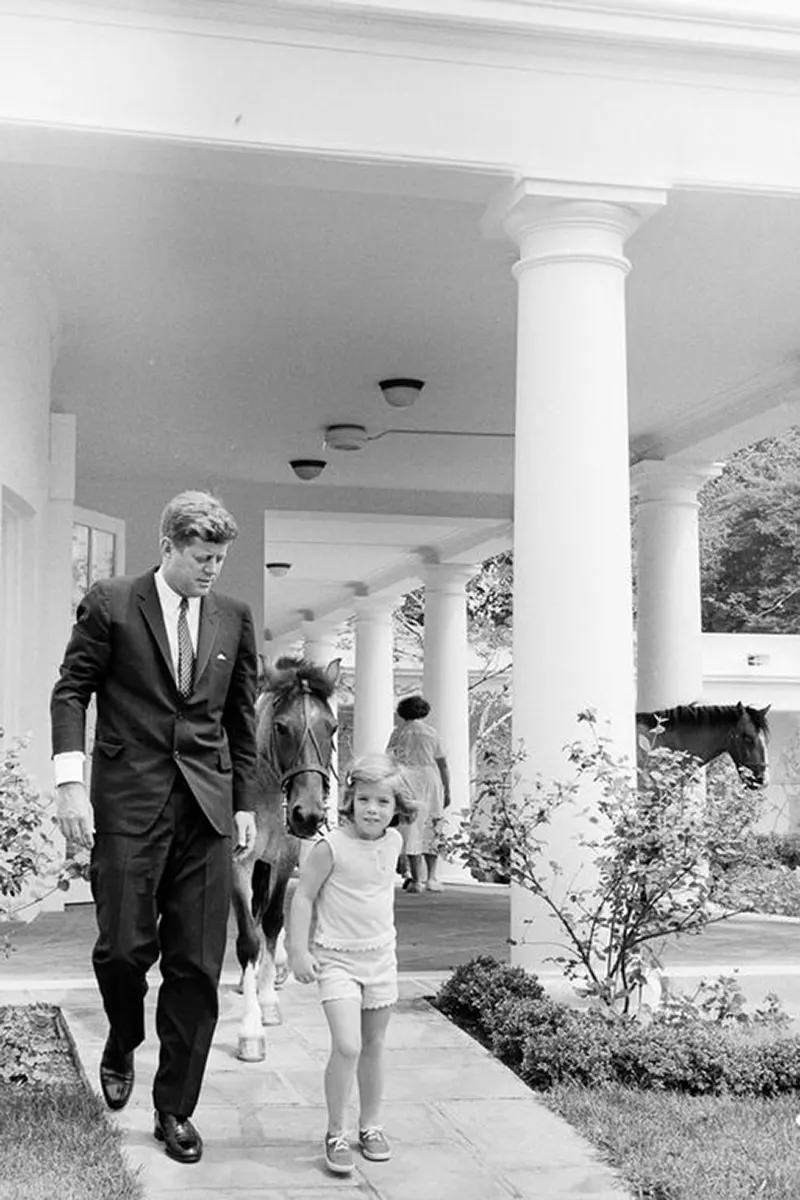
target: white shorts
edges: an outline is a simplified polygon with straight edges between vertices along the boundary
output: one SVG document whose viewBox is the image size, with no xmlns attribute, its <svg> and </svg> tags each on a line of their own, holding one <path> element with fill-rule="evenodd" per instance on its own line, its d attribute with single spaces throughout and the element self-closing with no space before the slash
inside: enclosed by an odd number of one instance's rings
<svg viewBox="0 0 800 1200">
<path fill-rule="evenodd" d="M 330 948 L 315 943 L 312 952 L 319 966 L 318 983 L 321 1002 L 343 999 L 359 999 L 363 1010 L 392 1006 L 398 998 L 397 962 L 395 945 L 358 951 Z"/>
</svg>

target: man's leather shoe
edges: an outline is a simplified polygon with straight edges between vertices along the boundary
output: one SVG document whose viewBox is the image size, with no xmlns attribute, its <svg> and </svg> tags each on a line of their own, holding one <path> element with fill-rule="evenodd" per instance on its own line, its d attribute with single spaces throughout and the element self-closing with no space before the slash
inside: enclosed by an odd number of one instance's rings
<svg viewBox="0 0 800 1200">
<path fill-rule="evenodd" d="M 101 1059 L 99 1073 L 102 1093 L 108 1107 L 116 1111 L 121 1110 L 127 1103 L 133 1090 L 134 1080 L 134 1055 L 132 1051 L 127 1053 L 120 1050 L 112 1033 L 109 1033 Z"/>
<path fill-rule="evenodd" d="M 180 1163 L 194 1163 L 199 1161 L 202 1155 L 203 1143 L 200 1135 L 188 1118 L 179 1118 L 174 1115 L 156 1110 L 154 1134 L 157 1141 L 164 1142 L 167 1155 Z"/>
</svg>

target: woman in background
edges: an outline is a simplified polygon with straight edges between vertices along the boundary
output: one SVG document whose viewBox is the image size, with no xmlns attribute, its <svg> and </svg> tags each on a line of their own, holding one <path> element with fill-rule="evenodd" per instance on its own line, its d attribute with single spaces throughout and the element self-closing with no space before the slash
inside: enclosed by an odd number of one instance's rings
<svg viewBox="0 0 800 1200">
<path fill-rule="evenodd" d="M 430 712 L 430 704 L 420 695 L 413 695 L 400 700 L 396 710 L 398 721 L 387 745 L 387 753 L 405 768 L 409 787 L 418 806 L 418 814 L 413 823 L 404 827 L 404 850 L 410 875 L 403 885 L 407 891 L 418 893 L 426 889 L 431 892 L 442 892 L 442 885 L 437 878 L 440 833 L 445 810 L 450 804 L 449 772 L 445 755 L 435 728 L 424 720 Z M 426 866 L 425 878 L 422 869 L 423 858 Z"/>
</svg>

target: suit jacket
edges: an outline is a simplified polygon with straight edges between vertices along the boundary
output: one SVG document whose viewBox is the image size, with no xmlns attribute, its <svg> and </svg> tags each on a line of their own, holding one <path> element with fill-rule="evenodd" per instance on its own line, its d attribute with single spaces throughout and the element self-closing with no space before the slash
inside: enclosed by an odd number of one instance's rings
<svg viewBox="0 0 800 1200">
<path fill-rule="evenodd" d="M 52 753 L 85 749 L 85 712 L 93 692 L 96 696 L 97 714 L 90 792 L 97 832 L 140 834 L 146 832 L 162 809 L 179 770 L 217 833 L 231 835 L 233 810 L 253 810 L 256 792 L 254 710 L 257 663 L 252 616 L 247 605 L 222 595 L 210 594 L 202 598 L 193 694 L 184 700 L 178 690 L 153 570 L 138 578 L 119 577 L 95 583 L 81 602 L 51 701 Z"/>
</svg>

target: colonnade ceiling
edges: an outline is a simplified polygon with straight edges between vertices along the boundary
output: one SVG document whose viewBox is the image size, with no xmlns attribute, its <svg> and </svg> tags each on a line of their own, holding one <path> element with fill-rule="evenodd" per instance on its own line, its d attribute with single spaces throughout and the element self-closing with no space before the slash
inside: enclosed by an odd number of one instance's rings
<svg viewBox="0 0 800 1200">
<path fill-rule="evenodd" d="M 92 505 L 114 514 L 119 479 L 209 480 L 258 490 L 263 510 L 307 514 L 305 536 L 321 513 L 419 516 L 420 528 L 403 543 L 444 554 L 424 523 L 441 516 L 475 521 L 472 549 L 484 547 L 483 532 L 512 517 L 516 332 L 515 248 L 480 235 L 485 204 L 507 181 L 497 174 L 384 164 L 374 165 L 132 139 L 49 134 L 40 154 L 0 131 L 0 215 L 30 249 L 53 284 L 61 317 L 61 342 L 53 379 L 53 410 L 77 414 L 79 504 L 91 484 Z M 716 455 L 798 419 L 798 372 L 800 199 L 686 190 L 677 192 L 629 241 L 628 332 L 631 458 Z M 377 381 L 397 376 L 418 378 L 425 385 L 412 408 L 390 408 L 383 399 Z M 363 426 L 364 448 L 348 452 L 325 448 L 325 429 L 341 423 Z M 318 479 L 300 483 L 288 462 L 315 457 L 327 463 Z M 384 564 L 366 562 L 342 581 L 384 577 Z M 369 521 L 362 542 L 376 541 Z"/>
</svg>

